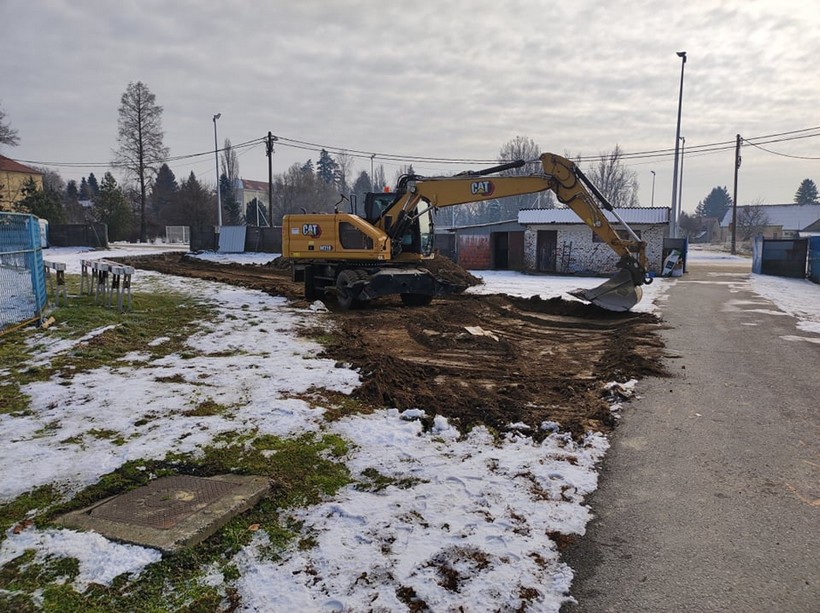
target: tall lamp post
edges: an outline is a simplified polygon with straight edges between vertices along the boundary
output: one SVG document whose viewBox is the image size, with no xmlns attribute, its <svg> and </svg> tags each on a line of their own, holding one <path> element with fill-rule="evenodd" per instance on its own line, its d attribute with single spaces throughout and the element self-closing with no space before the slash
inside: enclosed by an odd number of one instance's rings
<svg viewBox="0 0 820 613">
<path fill-rule="evenodd" d="M 218 113 L 213 116 L 214 130 L 215 154 L 216 183 L 216 187 L 218 203 L 218 227 L 221 227 L 222 223 L 221 192 L 220 180 L 219 173 L 218 147 L 217 132 L 217 120 L 221 117 L 221 113 Z"/>
<path fill-rule="evenodd" d="M 651 206 L 654 207 L 655 186 L 656 172 L 653 170 L 650 171 L 653 177 L 652 182 L 651 202 Z"/>
<path fill-rule="evenodd" d="M 678 204 L 678 208 L 682 210 L 682 195 L 684 172 L 685 143 L 685 137 L 681 136 L 680 139 L 681 143 L 680 160 L 680 177 L 679 181 Z M 681 217 L 679 213 L 678 218 Z"/>
<path fill-rule="evenodd" d="M 672 221 L 670 229 L 670 233 L 673 238 L 677 238 L 678 234 L 678 215 L 677 211 L 678 181 L 678 173 L 680 134 L 682 103 L 684 75 L 684 69 L 688 54 L 684 51 L 680 51 L 676 53 L 681 59 L 681 69 L 677 123 L 675 146 L 675 152 L 673 174 L 672 201 Z"/>
</svg>

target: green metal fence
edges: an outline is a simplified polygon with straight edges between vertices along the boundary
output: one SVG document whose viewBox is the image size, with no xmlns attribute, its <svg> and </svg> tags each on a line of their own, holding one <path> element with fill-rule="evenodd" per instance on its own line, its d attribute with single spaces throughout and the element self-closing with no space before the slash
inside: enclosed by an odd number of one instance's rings
<svg viewBox="0 0 820 613">
<path fill-rule="evenodd" d="M 36 216 L 21 214 L 0 212 L 0 330 L 4 330 L 18 323 L 34 319 L 42 319 L 47 305 L 47 297 L 44 268 L 41 245 L 39 220 Z"/>
</svg>

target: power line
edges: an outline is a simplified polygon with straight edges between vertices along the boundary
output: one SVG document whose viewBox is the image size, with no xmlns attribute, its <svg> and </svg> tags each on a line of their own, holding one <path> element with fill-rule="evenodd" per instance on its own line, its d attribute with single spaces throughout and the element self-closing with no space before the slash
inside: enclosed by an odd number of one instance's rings
<svg viewBox="0 0 820 613">
<path fill-rule="evenodd" d="M 368 159 L 375 157 L 384 162 L 459 165 L 481 163 L 498 163 L 498 158 L 454 158 L 422 156 L 366 151 L 316 143 L 275 135 L 277 145 L 302 150 L 319 152 L 323 149 L 329 153 L 342 154 L 357 158 Z M 813 160 L 819 157 L 789 155 L 762 148 L 760 144 L 765 144 L 820 137 L 820 126 L 782 132 L 742 139 L 747 143 L 771 154 L 789 158 Z M 126 165 L 109 162 L 64 162 L 25 160 L 16 160 L 22 163 L 43 166 L 74 168 L 126 168 Z M 688 146 L 686 156 L 697 156 L 731 150 L 735 147 L 735 140 Z M 622 154 L 621 159 L 625 161 L 644 160 L 653 160 L 674 155 L 674 149 L 669 148 L 626 153 Z M 213 150 L 170 157 L 166 159 L 156 159 L 146 160 L 147 164 L 178 162 L 213 155 Z M 255 147 L 265 142 L 267 135 L 231 146 L 234 150 Z M 576 156 L 577 161 L 588 162 L 600 159 L 600 155 Z M 224 152 L 226 148 L 221 148 L 216 152 Z"/>
</svg>

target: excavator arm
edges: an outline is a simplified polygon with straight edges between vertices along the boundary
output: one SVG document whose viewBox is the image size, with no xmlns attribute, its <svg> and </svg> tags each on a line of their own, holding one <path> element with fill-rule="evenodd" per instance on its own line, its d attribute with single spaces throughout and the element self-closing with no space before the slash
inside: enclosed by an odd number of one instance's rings
<svg viewBox="0 0 820 613">
<path fill-rule="evenodd" d="M 543 174 L 487 177 L 494 173 L 523 166 L 525 161 L 513 162 L 481 171 L 464 173 L 456 176 L 427 178 L 410 176 L 403 179 L 399 186 L 400 195 L 391 207 L 384 211 L 383 218 L 394 220 L 387 232 L 393 242 L 394 256 L 398 257 L 401 248 L 399 240 L 424 204 L 435 209 L 550 190 L 606 243 L 620 258 L 618 265 L 621 271 L 604 284 L 591 290 L 576 290 L 573 295 L 608 309 L 619 311 L 628 310 L 641 299 L 640 285 L 651 282 L 646 273 L 645 244 L 617 213 L 611 205 L 575 164 L 566 158 L 549 153 L 540 156 Z M 604 210 L 609 211 L 625 229 L 628 239 L 621 236 L 606 217 Z"/>
<path fill-rule="evenodd" d="M 620 256 L 620 272 L 597 288 L 572 292 L 575 296 L 611 310 L 624 311 L 635 305 L 641 298 L 640 286 L 651 281 L 646 274 L 645 243 L 628 227 L 609 203 L 573 162 L 556 154 L 546 153 L 540 156 L 542 172 L 525 175 L 500 176 L 496 173 L 524 166 L 525 161 L 515 161 L 479 171 L 470 171 L 447 177 L 426 177 L 407 175 L 401 178 L 394 194 L 368 194 L 364 217 L 348 213 L 289 215 L 283 218 L 283 255 L 294 262 L 294 279 L 304 278 L 306 297 L 314 297 L 318 291 L 335 291 L 341 303 L 348 305 L 399 292 L 406 304 L 425 304 L 434 296 L 452 291 L 423 268 L 424 256 L 419 221 L 429 210 L 550 190 Z M 626 230 L 627 237 L 619 235 L 603 211 L 609 211 Z"/>
</svg>

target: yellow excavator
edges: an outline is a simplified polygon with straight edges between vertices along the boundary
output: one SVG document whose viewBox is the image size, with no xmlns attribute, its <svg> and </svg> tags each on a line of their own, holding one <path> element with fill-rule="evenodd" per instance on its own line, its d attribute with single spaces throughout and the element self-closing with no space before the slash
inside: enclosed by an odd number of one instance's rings
<svg viewBox="0 0 820 613">
<path fill-rule="evenodd" d="M 597 288 L 571 292 L 574 296 L 609 310 L 627 311 L 643 297 L 640 286 L 652 282 L 646 271 L 645 244 L 617 213 L 606 199 L 572 161 L 547 152 L 539 157 L 543 171 L 527 175 L 500 176 L 496 173 L 524 166 L 526 161 L 519 160 L 479 171 L 469 171 L 446 177 L 401 176 L 395 192 L 366 194 L 363 217 L 352 213 L 331 213 L 286 215 L 283 219 L 283 257 L 291 259 L 294 281 L 304 281 L 305 298 L 312 300 L 325 293 L 335 293 L 341 309 L 350 309 L 382 296 L 399 294 L 405 306 L 429 305 L 433 297 L 458 291 L 454 285 L 434 276 L 423 264 L 432 256 L 434 235 L 432 213 L 440 208 L 550 190 L 620 256 L 618 273 Z M 628 238 L 622 237 L 608 221 L 602 209 L 609 211 L 625 229 Z"/>
</svg>

